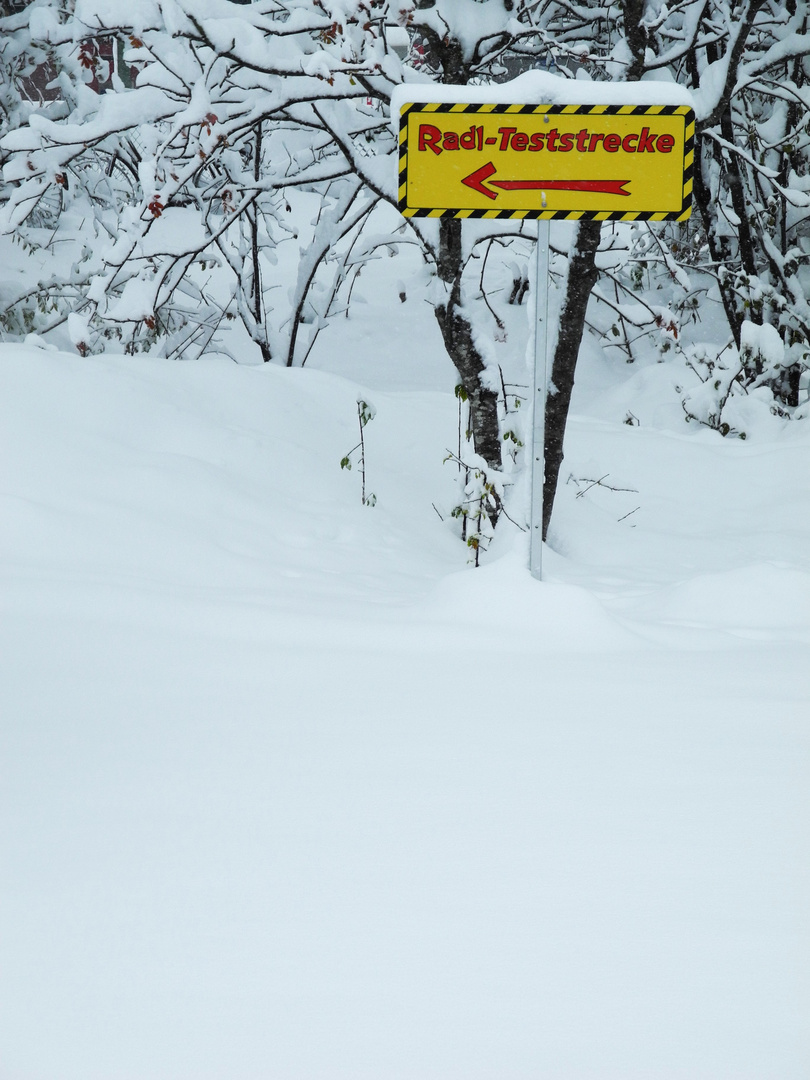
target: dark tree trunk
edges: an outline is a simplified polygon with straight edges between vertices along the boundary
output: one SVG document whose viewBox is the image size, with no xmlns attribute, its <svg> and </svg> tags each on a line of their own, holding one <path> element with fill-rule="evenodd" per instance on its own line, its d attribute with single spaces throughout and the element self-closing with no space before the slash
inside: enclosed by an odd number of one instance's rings
<svg viewBox="0 0 810 1080">
<path fill-rule="evenodd" d="M 551 388 L 546 401 L 545 420 L 545 470 L 543 490 L 543 541 L 547 538 L 563 456 L 564 435 L 574 383 L 575 371 L 584 329 L 588 301 L 598 276 L 596 257 L 601 235 L 602 221 L 581 219 L 569 259 L 566 294 L 560 315 L 558 338 L 552 363 Z M 625 75 L 627 81 L 639 81 L 645 69 L 646 31 L 643 26 L 644 0 L 622 0 L 622 7 L 625 36 L 632 59 Z"/>
<path fill-rule="evenodd" d="M 716 235 L 717 212 L 712 203 L 710 191 L 704 178 L 701 139 L 699 135 L 696 139 L 693 197 L 706 235 L 712 261 L 720 268 L 731 264 L 732 257 L 726 240 Z M 727 321 L 737 348 L 739 348 L 742 321 L 737 308 L 733 291 L 728 284 L 727 278 L 721 274 L 718 278 L 718 287 Z"/>
<path fill-rule="evenodd" d="M 574 383 L 575 370 L 583 333 L 588 301 L 598 275 L 595 259 L 600 240 L 602 223 L 597 220 L 581 220 L 569 260 L 569 268 L 566 295 L 560 317 L 559 332 L 552 364 L 550 391 L 546 401 L 545 424 L 545 472 L 543 494 L 543 540 L 547 537 L 562 460 L 565 429 Z"/>
<path fill-rule="evenodd" d="M 500 469 L 502 462 L 497 393 L 482 384 L 481 377 L 485 369 L 485 363 L 473 340 L 472 324 L 464 314 L 461 304 L 461 279 L 464 267 L 461 240 L 461 219 L 441 219 L 438 265 L 439 278 L 450 286 L 447 302 L 436 307 L 435 312 L 447 352 L 458 373 L 467 396 L 470 412 L 470 425 L 476 452 L 494 469 Z"/>
<path fill-rule="evenodd" d="M 701 151 L 702 133 L 719 125 L 724 139 L 733 145 L 734 139 L 731 103 L 745 45 L 764 0 L 751 0 L 741 10 L 738 18 L 741 28 L 731 48 L 723 91 L 713 112 L 696 129 L 694 184 L 694 198 L 707 236 L 711 258 L 721 268 L 732 268 L 736 262 L 728 238 L 718 233 L 716 208 L 710 204 L 711 194 L 703 172 L 704 157 Z M 736 155 L 729 150 L 726 155 L 727 179 L 734 209 L 739 219 L 738 240 L 740 261 L 747 274 L 755 274 L 757 261 L 746 211 L 746 197 Z M 736 346 L 740 347 L 742 321 L 749 314 L 740 309 L 727 275 L 721 273 L 718 278 L 718 285 L 729 326 Z M 696 53 L 694 49 L 687 54 L 686 61 L 693 88 L 699 87 L 700 75 Z M 720 59 L 720 49 L 716 42 L 706 44 L 706 59 L 710 65 Z M 713 143 L 712 154 L 720 168 L 724 164 L 720 148 Z"/>
<path fill-rule="evenodd" d="M 800 403 L 800 391 L 802 368 L 798 363 L 789 369 L 787 373 L 787 393 L 785 403 L 790 407 L 798 407 Z"/>
<path fill-rule="evenodd" d="M 467 396 L 470 416 L 470 426 L 475 450 L 491 468 L 498 470 L 502 465 L 502 456 L 497 393 L 484 386 L 481 378 L 487 366 L 473 339 L 472 324 L 465 314 L 462 306 L 461 283 L 464 267 L 462 240 L 462 219 L 442 218 L 439 222 L 439 244 L 437 254 L 437 270 L 439 278 L 449 286 L 447 302 L 435 307 L 435 314 L 447 352 L 458 373 Z M 427 26 L 421 29 L 442 71 L 441 82 L 450 85 L 467 85 L 472 71 L 465 62 L 461 43 L 451 36 L 443 37 Z M 494 526 L 498 515 L 498 506 L 490 515 Z"/>
<path fill-rule="evenodd" d="M 756 260 L 748 215 L 747 200 L 738 158 L 735 153 L 727 151 L 726 170 L 733 209 L 738 219 L 738 230 L 740 257 L 743 269 L 748 276 L 755 276 L 757 269 Z M 730 106 L 721 118 L 720 125 L 722 136 L 729 145 L 735 145 L 735 136 Z M 761 316 L 753 321 L 761 322 Z"/>
<path fill-rule="evenodd" d="M 467 395 L 470 412 L 470 424 L 475 450 L 493 469 L 501 469 L 501 446 L 499 430 L 498 403 L 498 394 L 482 385 L 481 376 L 485 369 L 485 364 L 473 341 L 471 325 L 459 307 L 458 286 L 454 285 L 446 305 L 437 306 L 435 312 L 447 351 L 458 372 Z"/>
<path fill-rule="evenodd" d="M 643 21 L 646 5 L 646 0 L 623 0 L 623 19 L 628 47 L 632 58 L 624 77 L 626 81 L 639 81 L 644 73 L 647 38 L 647 34 Z"/>
<path fill-rule="evenodd" d="M 254 201 L 252 208 L 248 213 L 248 220 L 251 231 L 252 274 L 253 272 L 252 289 L 253 314 L 257 328 L 262 327 L 264 320 L 259 239 L 259 216 L 258 203 Z M 254 148 L 254 181 L 258 184 L 261 172 L 262 140 L 263 136 L 261 119 L 256 125 L 256 132 Z M 272 358 L 270 347 L 266 340 L 262 338 L 258 342 L 264 362 L 270 362 Z"/>
</svg>

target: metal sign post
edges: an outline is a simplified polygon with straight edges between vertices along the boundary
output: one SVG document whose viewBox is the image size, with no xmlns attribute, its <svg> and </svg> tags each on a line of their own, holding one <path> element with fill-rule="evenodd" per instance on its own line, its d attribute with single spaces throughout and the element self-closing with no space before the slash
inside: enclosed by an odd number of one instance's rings
<svg viewBox="0 0 810 1080">
<path fill-rule="evenodd" d="M 695 117 L 680 91 L 673 89 L 674 100 L 682 103 L 646 105 L 602 102 L 589 104 L 474 102 L 462 98 L 471 88 L 459 88 L 460 100 L 437 102 L 405 100 L 399 108 L 399 211 L 406 217 L 502 219 L 539 218 L 536 261 L 534 378 L 532 399 L 533 431 L 530 530 L 530 571 L 535 578 L 541 578 L 546 391 L 547 387 L 549 220 L 687 220 L 691 211 Z M 610 93 L 623 92 L 617 84 L 611 84 Z M 559 88 L 568 93 L 563 80 Z"/>
<path fill-rule="evenodd" d="M 543 490 L 545 475 L 545 408 L 548 383 L 547 357 L 548 343 L 549 220 L 541 218 L 538 222 L 536 247 L 535 294 L 534 361 L 532 407 L 532 436 L 530 542 L 529 566 L 532 576 L 540 580 L 542 575 L 543 513 Z"/>
</svg>

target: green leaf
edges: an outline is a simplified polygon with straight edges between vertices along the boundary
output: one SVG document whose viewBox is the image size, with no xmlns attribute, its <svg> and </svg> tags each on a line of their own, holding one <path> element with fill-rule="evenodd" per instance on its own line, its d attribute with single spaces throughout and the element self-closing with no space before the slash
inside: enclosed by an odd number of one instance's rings
<svg viewBox="0 0 810 1080">
<path fill-rule="evenodd" d="M 365 401 L 359 398 L 357 402 L 358 410 L 358 414 L 360 421 L 361 427 L 365 427 L 371 419 L 373 419 L 375 415 L 375 409 Z"/>
</svg>

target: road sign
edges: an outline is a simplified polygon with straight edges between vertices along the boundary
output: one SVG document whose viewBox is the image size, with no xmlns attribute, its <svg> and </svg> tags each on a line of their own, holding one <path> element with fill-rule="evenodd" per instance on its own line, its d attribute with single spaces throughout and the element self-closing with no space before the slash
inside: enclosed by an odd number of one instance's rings
<svg viewBox="0 0 810 1080">
<path fill-rule="evenodd" d="M 445 103 L 406 103 L 400 112 L 399 209 L 404 216 L 629 220 L 684 220 L 690 215 L 694 148 L 694 115 L 690 107 L 678 105 L 532 105 Z"/>
</svg>

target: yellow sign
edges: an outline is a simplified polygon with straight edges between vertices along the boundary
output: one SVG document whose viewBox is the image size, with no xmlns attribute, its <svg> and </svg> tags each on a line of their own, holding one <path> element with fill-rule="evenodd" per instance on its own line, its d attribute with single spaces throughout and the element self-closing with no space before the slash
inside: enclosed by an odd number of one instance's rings
<svg viewBox="0 0 810 1080">
<path fill-rule="evenodd" d="M 694 148 L 694 114 L 687 106 L 436 104 L 411 104 L 403 106 L 400 121 L 400 169 L 399 210 L 406 216 L 565 218 L 684 220 L 690 215 Z"/>
</svg>

